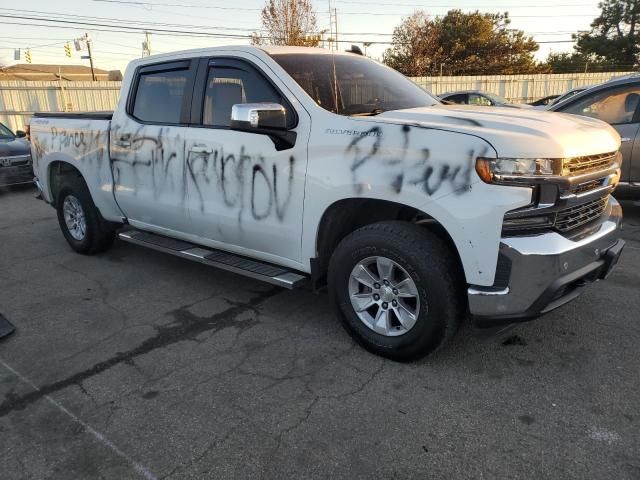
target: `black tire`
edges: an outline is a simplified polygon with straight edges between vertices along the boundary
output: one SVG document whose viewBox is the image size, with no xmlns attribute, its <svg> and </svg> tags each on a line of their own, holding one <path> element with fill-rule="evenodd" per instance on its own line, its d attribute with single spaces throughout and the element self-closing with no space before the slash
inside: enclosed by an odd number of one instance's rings
<svg viewBox="0 0 640 480">
<path fill-rule="evenodd" d="M 105 251 L 112 245 L 115 237 L 115 231 L 101 216 L 93 201 L 87 186 L 82 177 L 69 177 L 63 180 L 56 197 L 56 206 L 58 221 L 63 234 L 72 249 L 81 254 L 93 254 Z M 66 198 L 74 198 L 78 200 L 85 217 L 86 230 L 82 239 L 74 238 L 65 220 L 64 207 Z"/>
<path fill-rule="evenodd" d="M 330 261 L 328 274 L 329 294 L 347 331 L 360 344 L 373 353 L 398 361 L 410 361 L 418 359 L 434 351 L 455 334 L 466 309 L 464 298 L 464 280 L 454 251 L 436 235 L 422 227 L 406 222 L 393 221 L 373 224 L 360 228 L 343 239 L 334 252 Z M 392 260 L 403 268 L 410 276 L 416 286 L 421 306 L 414 326 L 400 336 L 385 336 L 371 329 L 358 317 L 350 301 L 348 283 L 353 268 L 364 258 L 382 256 Z"/>
</svg>

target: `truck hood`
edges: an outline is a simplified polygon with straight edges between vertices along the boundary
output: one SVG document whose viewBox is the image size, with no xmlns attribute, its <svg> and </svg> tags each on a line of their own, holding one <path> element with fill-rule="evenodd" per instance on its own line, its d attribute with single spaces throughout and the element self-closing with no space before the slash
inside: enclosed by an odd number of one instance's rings
<svg viewBox="0 0 640 480">
<path fill-rule="evenodd" d="M 389 111 L 375 117 L 379 122 L 415 125 L 426 128 L 436 128 L 474 135 L 483 138 L 493 146 L 499 157 L 542 158 L 562 158 L 582 156 L 615 151 L 620 148 L 620 136 L 610 125 L 595 119 L 574 115 L 528 109 L 464 106 L 438 106 Z"/>
</svg>

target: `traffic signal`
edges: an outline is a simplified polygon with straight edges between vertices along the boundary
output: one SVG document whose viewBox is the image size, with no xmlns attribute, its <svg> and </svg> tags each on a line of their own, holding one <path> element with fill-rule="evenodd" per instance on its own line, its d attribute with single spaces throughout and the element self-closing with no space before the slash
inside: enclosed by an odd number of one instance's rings
<svg viewBox="0 0 640 480">
<path fill-rule="evenodd" d="M 66 57 L 71 58 L 72 56 L 70 43 L 68 41 L 64 46 L 65 53 Z"/>
<path fill-rule="evenodd" d="M 27 49 L 25 52 L 25 59 L 26 63 L 32 63 L 32 59 L 30 49 Z"/>
</svg>

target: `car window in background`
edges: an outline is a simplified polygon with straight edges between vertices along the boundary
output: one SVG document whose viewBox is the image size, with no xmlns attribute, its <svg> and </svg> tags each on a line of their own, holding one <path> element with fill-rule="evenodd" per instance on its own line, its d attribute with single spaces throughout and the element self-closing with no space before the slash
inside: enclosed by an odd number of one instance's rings
<svg viewBox="0 0 640 480">
<path fill-rule="evenodd" d="M 499 105 L 511 103 L 508 100 L 498 95 L 490 93 L 487 93 L 486 96 L 494 105 Z"/>
<path fill-rule="evenodd" d="M 189 75 L 188 68 L 163 71 L 156 71 L 148 73 L 142 73 L 138 82 L 133 110 L 133 115 L 139 120 L 157 123 L 176 124 L 180 123 L 181 112 L 185 89 Z"/>
<path fill-rule="evenodd" d="M 15 138 L 15 135 L 4 125 L 0 123 L 0 139 L 7 140 L 11 140 Z"/>
<path fill-rule="evenodd" d="M 476 94 L 469 94 L 469 98 L 468 102 L 470 105 L 489 106 L 493 105 L 493 103 L 486 97 L 482 95 Z"/>
<path fill-rule="evenodd" d="M 553 99 L 552 104 L 558 104 L 580 93 L 586 89 L 576 89 L 565 93 L 554 100 Z"/>
<path fill-rule="evenodd" d="M 453 103 L 458 104 L 466 104 L 467 102 L 467 94 L 454 94 L 456 95 L 452 95 L 445 97 L 446 100 Z"/>
<path fill-rule="evenodd" d="M 343 115 L 375 114 L 385 111 L 436 105 L 440 103 L 424 90 L 398 72 L 367 58 L 353 55 L 305 54 L 284 54 L 271 54 L 275 60 L 306 92 L 319 106 L 331 112 Z M 337 92 L 335 86 L 337 79 Z"/>
<path fill-rule="evenodd" d="M 622 89 L 610 90 L 605 90 L 579 100 L 565 108 L 561 112 L 581 115 L 599 119 L 611 124 L 622 124 L 634 122 L 634 117 L 640 103 L 640 86 L 629 86 Z"/>
</svg>

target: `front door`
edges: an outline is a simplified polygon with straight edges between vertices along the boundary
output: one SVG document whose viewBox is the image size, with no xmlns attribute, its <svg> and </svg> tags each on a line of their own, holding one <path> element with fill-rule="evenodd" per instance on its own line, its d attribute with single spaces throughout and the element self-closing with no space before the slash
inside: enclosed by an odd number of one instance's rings
<svg viewBox="0 0 640 480">
<path fill-rule="evenodd" d="M 306 147 L 310 129 L 310 117 L 303 108 L 294 109 L 285 85 L 264 75 L 259 65 L 246 59 L 221 57 L 201 60 L 194 91 L 191 124 L 186 137 L 185 164 L 187 168 L 186 183 L 189 193 L 188 202 L 193 234 L 200 238 L 202 243 L 258 258 L 286 263 L 294 267 L 303 262 L 300 256 L 305 178 L 307 159 Z M 282 104 L 286 109 L 288 126 L 297 133 L 295 145 L 290 148 L 279 149 L 269 135 L 243 132 L 230 129 L 231 111 L 234 104 L 262 102 Z"/>
</svg>

